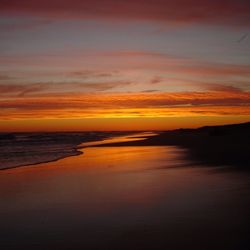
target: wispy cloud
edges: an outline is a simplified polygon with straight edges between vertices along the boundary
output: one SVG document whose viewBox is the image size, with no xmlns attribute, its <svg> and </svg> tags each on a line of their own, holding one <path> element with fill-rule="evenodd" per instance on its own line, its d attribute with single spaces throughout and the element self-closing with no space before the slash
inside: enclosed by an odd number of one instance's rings
<svg viewBox="0 0 250 250">
<path fill-rule="evenodd" d="M 22 85 L 18 84 L 17 84 L 0 84 L 0 97 L 9 96 L 23 96 L 29 93 L 33 93 L 40 92 L 47 88 L 42 84 Z"/>
<path fill-rule="evenodd" d="M 152 79 L 151 79 L 150 83 L 152 84 L 156 84 L 161 83 L 164 79 L 163 78 L 159 76 L 156 76 Z"/>
<path fill-rule="evenodd" d="M 74 71 L 69 73 L 68 75 L 71 77 L 84 78 L 110 78 L 115 76 L 119 76 L 119 72 L 117 71 L 105 71 L 87 70 L 77 70 L 79 71 Z"/>
<path fill-rule="evenodd" d="M 0 74 L 0 81 L 6 81 L 15 79 L 15 77 L 13 77 L 7 74 Z"/>
<path fill-rule="evenodd" d="M 210 91 L 223 92 L 233 92 L 231 93 L 243 92 L 242 89 L 238 88 L 238 87 L 222 85 L 223 84 L 209 83 L 202 83 L 202 87 L 203 87 Z"/>
<path fill-rule="evenodd" d="M 111 90 L 118 87 L 126 86 L 131 84 L 131 82 L 125 81 L 117 81 L 115 82 L 45 82 L 29 84 L 0 84 L 0 97 L 23 96 L 31 95 L 33 94 L 56 93 L 81 92 L 102 91 Z"/>
</svg>

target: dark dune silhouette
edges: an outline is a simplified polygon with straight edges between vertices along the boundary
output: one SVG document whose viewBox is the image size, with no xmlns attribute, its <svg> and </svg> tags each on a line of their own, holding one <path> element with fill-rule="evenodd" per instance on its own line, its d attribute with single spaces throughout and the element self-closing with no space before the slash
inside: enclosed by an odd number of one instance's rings
<svg viewBox="0 0 250 250">
<path fill-rule="evenodd" d="M 112 144 L 106 145 L 107 146 L 130 146 L 134 145 L 138 146 L 153 145 L 157 146 L 162 145 L 178 146 L 187 149 L 188 151 L 187 157 L 191 160 L 199 164 L 203 164 L 215 166 L 230 166 L 237 167 L 241 169 L 250 169 L 250 145 L 249 141 L 250 137 L 250 122 L 247 123 L 217 126 L 207 126 L 196 129 L 179 129 L 170 131 L 160 132 L 159 135 L 150 137 L 145 140 Z"/>
</svg>

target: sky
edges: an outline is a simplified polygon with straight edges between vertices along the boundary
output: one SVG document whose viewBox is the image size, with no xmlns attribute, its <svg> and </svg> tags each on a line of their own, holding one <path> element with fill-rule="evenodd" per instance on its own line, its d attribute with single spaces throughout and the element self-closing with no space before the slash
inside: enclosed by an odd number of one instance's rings
<svg viewBox="0 0 250 250">
<path fill-rule="evenodd" d="M 250 121 L 250 2 L 246 0 L 117 0 L 0 0 L 0 131 L 57 131 L 90 130 L 159 130 L 243 122 Z"/>
</svg>

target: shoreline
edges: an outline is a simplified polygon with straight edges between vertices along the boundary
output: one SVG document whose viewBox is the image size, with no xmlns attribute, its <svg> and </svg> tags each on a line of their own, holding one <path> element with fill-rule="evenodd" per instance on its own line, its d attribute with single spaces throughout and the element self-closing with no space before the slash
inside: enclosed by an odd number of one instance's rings
<svg viewBox="0 0 250 250">
<path fill-rule="evenodd" d="M 82 150 L 88 147 L 92 147 L 92 145 L 101 145 L 106 143 L 104 142 L 115 141 L 120 141 L 125 138 L 125 140 L 131 141 L 147 139 L 145 137 L 145 133 L 130 133 L 124 132 L 116 134 L 107 134 L 104 132 L 100 132 L 99 136 L 94 137 L 90 139 L 90 138 L 79 137 L 75 143 L 71 143 L 70 145 L 66 144 L 66 140 L 63 140 L 63 134 L 61 138 L 62 142 L 57 144 L 53 145 L 52 144 L 51 152 L 47 150 L 47 154 L 43 160 L 40 155 L 40 159 L 35 161 L 31 156 L 29 160 L 27 160 L 20 164 L 13 163 L 12 165 L 5 167 L 0 168 L 0 172 L 1 171 L 18 168 L 21 167 L 25 167 L 47 163 L 61 160 L 66 158 L 80 155 L 84 153 Z M 57 157 L 52 157 L 55 156 L 51 153 L 55 150 L 52 146 L 56 147 L 56 151 Z M 36 150 L 37 156 L 39 158 L 39 154 L 46 153 L 46 152 Z M 24 154 L 27 152 L 23 151 L 22 153 Z M 75 135 L 76 132 L 71 133 Z M 51 135 L 57 135 L 57 133 L 53 134 Z M 66 134 L 70 135 L 70 133 Z"/>
<path fill-rule="evenodd" d="M 34 163 L 26 164 L 25 165 L 23 164 L 17 166 L 2 168 L 1 167 L 0 171 L 4 171 L 13 169 L 29 167 L 30 166 L 34 166 L 42 164 L 44 164 L 52 162 L 56 162 L 63 159 L 70 157 L 78 156 L 84 154 L 84 152 L 77 150 L 76 149 L 75 154 L 71 154 L 62 156 L 51 160 L 42 161 Z"/>
<path fill-rule="evenodd" d="M 64 138 L 62 133 L 59 142 L 52 144 L 50 151 L 46 146 L 46 152 L 36 150 L 39 158 L 39 153 L 42 154 L 47 152 L 46 159 L 35 162 L 21 164 L 2 168 L 0 170 L 5 170 L 35 165 L 57 161 L 68 157 L 81 155 L 81 154 L 85 153 L 79 150 L 89 147 L 110 147 L 133 146 L 176 146 L 187 150 L 187 159 L 192 161 L 193 163 L 209 165 L 213 166 L 232 167 L 237 170 L 238 169 L 250 170 L 250 160 L 249 158 L 250 146 L 248 142 L 248 137 L 250 140 L 250 123 L 245 123 L 241 124 L 203 127 L 196 129 L 179 129 L 170 131 L 158 132 L 158 134 L 145 135 L 145 132 L 138 135 L 138 133 L 127 133 L 109 134 L 101 133 L 97 136 L 90 138 L 84 138 L 83 134 L 80 136 L 75 137 L 67 142 L 67 138 Z M 57 157 L 53 158 L 53 152 L 54 152 L 60 155 Z M 76 135 L 73 132 L 71 136 Z M 137 140 L 131 139 L 132 138 L 137 138 Z M 12 159 L 10 155 L 8 159 Z"/>
<path fill-rule="evenodd" d="M 12 165 L 5 167 L 0 167 L 0 171 L 3 171 L 13 169 L 26 167 L 33 166 L 46 163 L 58 161 L 66 158 L 80 155 L 85 153 L 82 151 L 82 149 L 90 146 L 81 146 L 82 144 L 95 143 L 101 143 L 106 140 L 109 140 L 115 138 L 124 137 L 126 134 L 128 137 L 132 135 L 126 132 L 118 133 L 117 134 L 111 133 L 100 132 L 99 134 L 91 138 L 85 137 L 81 134 L 77 139 L 74 138 L 75 141 L 69 143 L 71 144 L 67 144 L 67 140 L 60 132 L 61 136 L 62 143 L 54 142 L 46 147 L 45 149 L 43 144 L 37 147 L 36 150 L 37 155 L 36 155 L 39 159 L 39 154 L 47 152 L 41 150 L 48 150 L 46 156 L 40 156 L 40 159 L 36 160 L 32 159 L 32 155 L 25 156 L 29 159 L 22 159 L 24 162 L 18 165 L 15 161 Z M 26 148 L 21 154 L 25 154 L 30 151 Z M 67 135 L 73 135 L 77 132 L 67 133 Z M 6 150 L 5 154 L 13 154 L 13 152 L 9 152 Z M 54 136 L 57 136 L 58 133 L 50 133 Z M 16 157 L 8 156 L 10 159 Z M 57 157 L 52 156 L 57 153 Z M 55 152 L 55 150 L 53 147 L 57 147 Z M 50 150 L 47 149 L 50 147 L 52 147 Z M 40 135 L 45 135 L 48 133 L 42 134 Z M 37 139 L 36 143 L 40 141 Z M 13 150 L 14 146 L 10 149 Z M 134 135 L 139 133 L 133 133 Z M 18 155 L 20 152 L 17 152 Z M 88 132 L 91 133 L 93 132 Z M 66 134 L 65 135 L 66 138 Z"/>
<path fill-rule="evenodd" d="M 111 136 L 111 133 L 105 133 L 83 132 L 80 133 L 76 132 L 70 133 L 22 133 L 0 134 L 0 170 L 4 170 L 16 168 L 21 167 L 29 166 L 56 161 L 72 156 L 76 156 L 83 153 L 77 148 L 81 143 L 91 141 L 99 140 Z"/>
</svg>

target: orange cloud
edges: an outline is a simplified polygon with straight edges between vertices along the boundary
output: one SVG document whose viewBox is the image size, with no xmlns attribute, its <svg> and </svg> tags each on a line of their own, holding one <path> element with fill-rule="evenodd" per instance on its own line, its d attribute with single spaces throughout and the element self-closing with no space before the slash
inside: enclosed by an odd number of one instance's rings
<svg viewBox="0 0 250 250">
<path fill-rule="evenodd" d="M 90 93 L 80 94 L 54 95 L 50 94 L 46 95 L 33 95 L 32 97 L 4 98 L 0 101 L 0 119 L 18 119 L 41 118 L 71 118 L 126 117 L 154 117 L 177 116 L 212 115 L 250 115 L 250 92 L 232 91 L 225 92 L 217 91 L 211 91 L 209 92 L 190 92 L 162 93 L 158 92 L 132 93 L 114 93 L 98 94 Z"/>
</svg>

